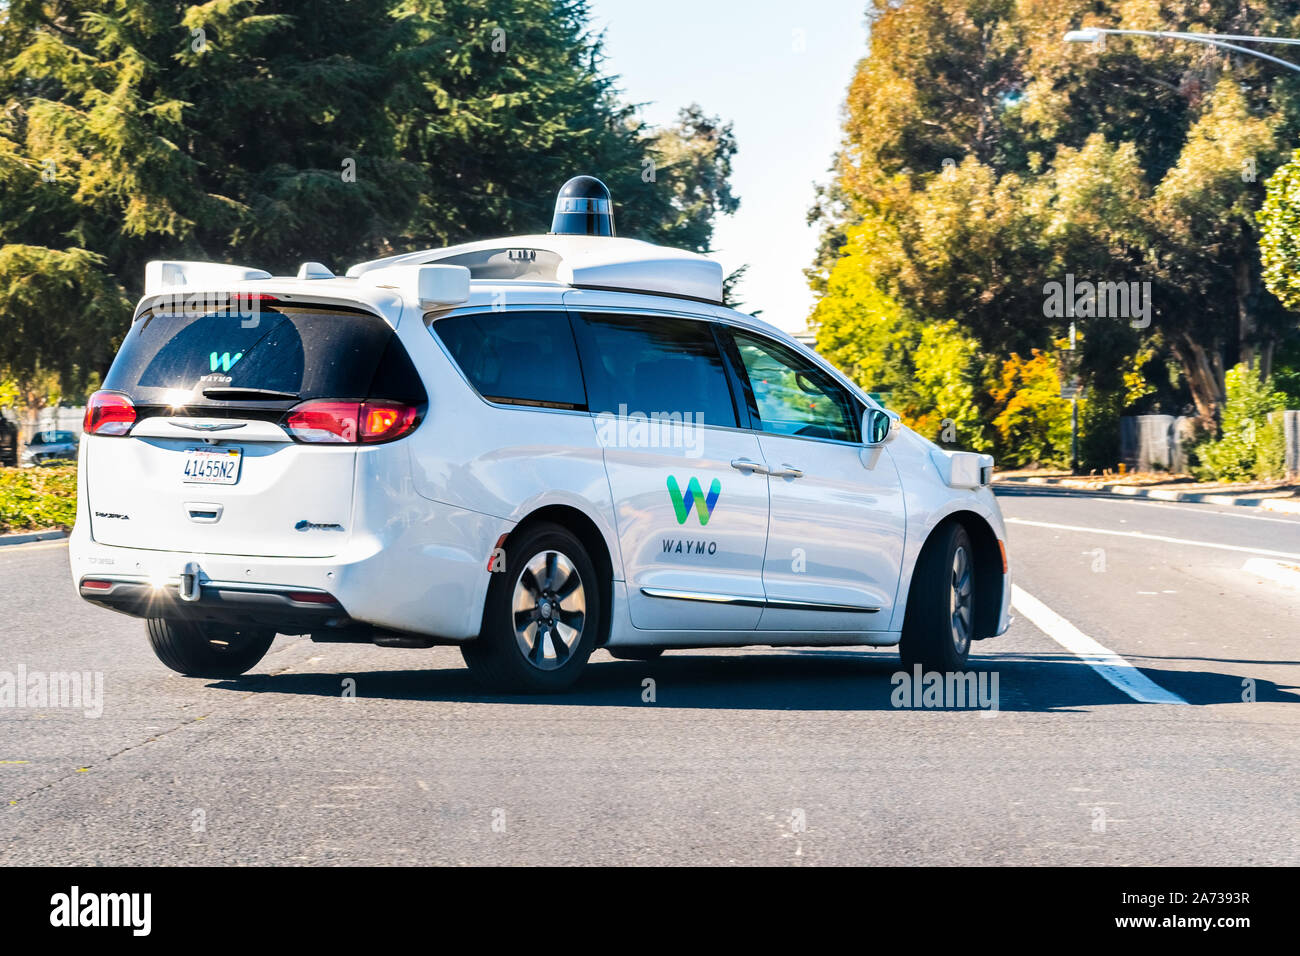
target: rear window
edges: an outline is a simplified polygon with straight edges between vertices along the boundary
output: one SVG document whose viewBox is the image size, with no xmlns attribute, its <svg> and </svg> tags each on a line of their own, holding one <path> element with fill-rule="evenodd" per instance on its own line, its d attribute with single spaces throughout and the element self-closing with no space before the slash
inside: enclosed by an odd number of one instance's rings
<svg viewBox="0 0 1300 956">
<path fill-rule="evenodd" d="M 418 377 L 393 330 L 379 317 L 356 310 L 262 303 L 258 313 L 248 318 L 234 313 L 149 312 L 134 323 L 104 382 L 103 388 L 127 393 L 137 405 L 181 405 L 224 406 L 232 403 L 204 396 L 205 388 L 255 389 L 292 396 L 279 401 L 239 402 L 240 407 L 261 403 L 283 406 L 302 400 L 386 398 L 420 405 L 426 398 Z"/>
<path fill-rule="evenodd" d="M 485 399 L 502 403 L 568 409 L 586 409 L 586 394 L 572 331 L 567 313 L 558 311 L 498 312 L 456 316 L 434 321 L 432 328 L 471 383 Z"/>
</svg>

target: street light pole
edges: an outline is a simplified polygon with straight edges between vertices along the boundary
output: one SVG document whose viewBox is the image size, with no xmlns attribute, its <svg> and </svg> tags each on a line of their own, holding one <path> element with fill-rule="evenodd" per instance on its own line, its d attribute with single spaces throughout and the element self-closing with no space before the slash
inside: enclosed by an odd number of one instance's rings
<svg viewBox="0 0 1300 956">
<path fill-rule="evenodd" d="M 1068 31 L 1063 38 L 1066 42 L 1095 43 L 1107 35 L 1132 36 L 1185 40 L 1245 54 L 1265 60 L 1300 73 L 1300 66 L 1263 52 L 1230 41 L 1300 45 L 1300 39 L 1213 34 L 1173 31 L 1153 31 L 1089 27 L 1081 29 Z"/>
</svg>

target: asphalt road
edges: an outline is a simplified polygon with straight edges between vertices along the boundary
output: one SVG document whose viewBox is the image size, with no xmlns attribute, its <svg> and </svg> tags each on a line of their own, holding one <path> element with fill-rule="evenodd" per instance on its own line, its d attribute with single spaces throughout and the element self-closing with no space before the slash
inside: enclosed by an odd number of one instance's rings
<svg viewBox="0 0 1300 956">
<path fill-rule="evenodd" d="M 978 645 L 975 666 L 999 677 L 999 709 L 898 709 L 891 704 L 898 659 L 888 650 L 673 651 L 654 664 L 618 662 L 599 651 L 575 693 L 561 698 L 490 698 L 479 694 L 454 649 L 394 650 L 281 638 L 254 674 L 233 682 L 186 679 L 166 670 L 149 651 L 141 623 L 81 603 L 70 584 L 64 544 L 0 548 L 0 671 L 77 671 L 103 674 L 103 716 L 69 708 L 0 706 L 0 864 L 1039 864 L 1300 864 L 1300 692 L 1296 688 L 1300 588 L 1268 577 L 1252 559 L 1300 562 L 1300 520 L 1237 509 L 1048 495 L 1003 496 L 1016 583 L 1057 617 L 1046 634 L 1020 612 L 1008 635 Z M 1101 673 L 1124 674 L 1131 663 L 1174 703 L 1140 703 Z M 1082 659 L 1080 636 L 1119 656 Z M 644 679 L 654 680 L 655 702 L 643 701 Z"/>
</svg>

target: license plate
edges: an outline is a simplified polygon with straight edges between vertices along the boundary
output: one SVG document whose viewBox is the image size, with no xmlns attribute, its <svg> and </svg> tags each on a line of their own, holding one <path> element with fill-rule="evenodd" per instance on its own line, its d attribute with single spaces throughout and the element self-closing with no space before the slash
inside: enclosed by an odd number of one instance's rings
<svg viewBox="0 0 1300 956">
<path fill-rule="evenodd" d="M 188 448 L 186 454 L 183 475 L 183 483 L 234 484 L 238 481 L 242 457 L 242 450 L 235 448 L 212 449 L 206 448 Z"/>
</svg>

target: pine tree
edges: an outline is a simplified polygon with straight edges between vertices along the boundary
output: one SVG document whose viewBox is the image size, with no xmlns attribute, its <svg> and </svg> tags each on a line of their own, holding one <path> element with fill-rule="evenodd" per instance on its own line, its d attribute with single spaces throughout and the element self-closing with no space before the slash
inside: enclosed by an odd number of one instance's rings
<svg viewBox="0 0 1300 956">
<path fill-rule="evenodd" d="M 141 294 L 144 264 L 154 258 L 186 258 L 241 262 L 285 274 L 309 258 L 340 269 L 376 255 L 491 236 L 547 230 L 558 185 L 580 171 L 603 177 L 614 192 L 620 233 L 705 249 L 715 216 L 737 207 L 726 183 L 736 146 L 730 128 L 693 106 L 668 130 L 646 129 L 605 72 L 599 37 L 589 33 L 586 0 L 219 0 L 198 4 L 152 0 L 13 0 L 0 8 L 0 377 L 33 377 L 51 368 L 81 384 L 105 368 L 130 319 L 129 302 Z"/>
</svg>

